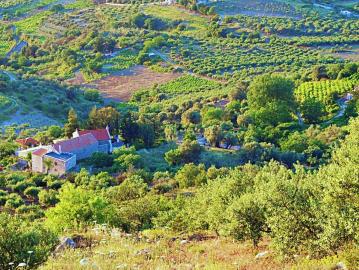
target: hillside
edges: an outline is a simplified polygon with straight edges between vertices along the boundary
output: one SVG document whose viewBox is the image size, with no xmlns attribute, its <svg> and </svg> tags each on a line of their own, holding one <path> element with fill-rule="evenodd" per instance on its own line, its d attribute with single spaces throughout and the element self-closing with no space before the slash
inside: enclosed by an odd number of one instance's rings
<svg viewBox="0 0 359 270">
<path fill-rule="evenodd" d="M 294 270 L 359 269 L 358 187 L 359 173 L 359 6 L 357 1 L 317 0 L 275 0 L 167 1 L 145 0 L 1 0 L 0 5 L 0 269 L 289 269 Z"/>
</svg>

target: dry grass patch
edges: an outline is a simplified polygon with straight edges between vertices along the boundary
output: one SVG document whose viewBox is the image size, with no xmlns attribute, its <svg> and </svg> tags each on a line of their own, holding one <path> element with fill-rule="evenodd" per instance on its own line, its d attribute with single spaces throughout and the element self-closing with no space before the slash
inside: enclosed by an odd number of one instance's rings
<svg viewBox="0 0 359 270">
<path fill-rule="evenodd" d="M 264 241 L 258 248 L 253 248 L 250 243 L 240 243 L 224 238 L 218 238 L 214 236 L 203 235 L 203 237 L 191 237 L 191 235 L 184 235 L 177 237 L 158 235 L 160 234 L 153 235 L 151 231 L 149 235 L 143 234 L 139 236 L 116 233 L 103 234 L 105 233 L 86 235 L 92 238 L 92 242 L 97 243 L 95 246 L 81 249 L 68 250 L 56 257 L 50 258 L 48 262 L 39 269 L 43 270 L 58 269 L 66 270 L 89 269 L 100 269 L 104 270 L 121 269 L 203 269 L 249 269 L 253 270 L 276 269 L 291 269 L 289 264 L 279 262 L 274 259 L 274 255 L 270 252 L 264 258 L 256 259 L 256 255 L 260 252 L 268 250 L 268 242 Z"/>
<path fill-rule="evenodd" d="M 134 92 L 142 88 L 147 88 L 151 87 L 156 84 L 161 84 L 172 80 L 179 77 L 182 74 L 178 73 L 158 73 L 146 67 L 142 66 L 135 66 L 131 68 L 106 77 L 95 81 L 87 85 L 88 87 L 98 89 L 104 98 L 111 99 L 117 101 L 128 101 Z"/>
</svg>

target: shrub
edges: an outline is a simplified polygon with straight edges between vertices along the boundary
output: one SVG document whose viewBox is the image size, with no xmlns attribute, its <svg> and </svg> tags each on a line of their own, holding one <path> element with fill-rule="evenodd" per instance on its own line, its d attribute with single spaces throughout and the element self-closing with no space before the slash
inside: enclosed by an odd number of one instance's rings
<svg viewBox="0 0 359 270">
<path fill-rule="evenodd" d="M 48 188 L 57 190 L 57 189 L 61 188 L 62 184 L 63 186 L 63 181 L 59 180 L 55 180 L 55 181 L 48 182 L 47 184 Z"/>
<path fill-rule="evenodd" d="M 85 91 L 84 94 L 85 99 L 89 100 L 90 101 L 99 101 L 100 97 L 100 95 L 98 91 L 93 89 L 89 89 Z"/>
<path fill-rule="evenodd" d="M 33 221 L 37 219 L 45 217 L 44 216 L 44 212 L 39 205 L 22 205 L 16 209 L 16 213 L 20 214 L 21 216 L 22 217 L 27 219 Z"/>
<path fill-rule="evenodd" d="M 17 192 L 24 192 L 24 190 L 31 186 L 33 186 L 33 184 L 31 182 L 27 181 L 21 181 L 12 186 L 12 189 Z"/>
<path fill-rule="evenodd" d="M 123 201 L 136 199 L 142 197 L 147 193 L 148 187 L 147 185 L 141 177 L 137 175 L 132 175 L 134 176 L 129 177 L 120 185 L 112 188 L 108 190 L 107 197 L 112 201 L 122 202 Z"/>
<path fill-rule="evenodd" d="M 17 148 L 16 144 L 11 143 L 7 142 L 0 142 L 0 159 L 3 159 L 9 156 L 14 154 Z"/>
<path fill-rule="evenodd" d="M 96 167 L 99 168 L 108 167 L 112 166 L 113 162 L 113 158 L 112 156 L 105 153 L 97 152 L 91 156 L 90 163 Z"/>
<path fill-rule="evenodd" d="M 7 202 L 6 200 L 5 207 L 8 208 L 15 209 L 24 204 L 24 202 L 20 195 L 19 195 L 15 193 L 11 193 L 7 198 Z"/>
<path fill-rule="evenodd" d="M 54 190 L 41 190 L 38 194 L 39 202 L 44 205 L 47 206 L 54 206 L 58 201 L 58 197 L 57 199 L 58 192 Z"/>
<path fill-rule="evenodd" d="M 258 243 L 262 236 L 263 231 L 266 229 L 265 208 L 258 202 L 257 198 L 257 194 L 245 194 L 240 197 L 236 199 L 228 209 L 228 216 L 230 221 L 229 232 L 233 237 L 239 240 L 243 240 L 248 239 L 252 240 L 253 246 L 257 246 Z"/>
<path fill-rule="evenodd" d="M 0 195 L 0 206 L 4 206 L 7 200 L 7 196 L 5 195 Z"/>
<path fill-rule="evenodd" d="M 54 208 L 48 209 L 45 214 L 47 218 L 46 222 L 48 226 L 54 230 L 59 232 L 65 229 L 74 229 L 89 225 L 95 222 L 102 224 L 103 223 L 107 223 L 112 224 L 114 219 L 114 210 L 112 206 L 102 195 L 90 190 L 86 190 L 80 187 L 76 187 L 71 184 L 67 184 L 60 190 L 59 197 L 59 201 Z"/>
<path fill-rule="evenodd" d="M 202 165 L 197 166 L 192 163 L 183 166 L 183 167 L 180 171 L 179 170 L 175 176 L 175 178 L 178 182 L 180 188 L 185 188 L 195 186 L 199 186 L 207 182 L 206 176 L 206 172 L 204 166 Z"/>
<path fill-rule="evenodd" d="M 40 224 L 35 224 L 31 225 L 23 221 L 19 218 L 3 213 L 0 216 L 0 269 L 8 269 L 10 261 L 17 265 L 22 262 L 27 262 L 29 269 L 35 269 L 35 266 L 45 261 L 49 255 L 51 251 L 55 246 L 57 242 L 57 236 L 47 230 Z M 33 253 L 28 253 L 28 251 L 32 251 Z"/>
<path fill-rule="evenodd" d="M 32 186 L 28 187 L 27 187 L 24 192 L 24 195 L 28 197 L 36 198 L 41 190 L 41 188 Z"/>
</svg>

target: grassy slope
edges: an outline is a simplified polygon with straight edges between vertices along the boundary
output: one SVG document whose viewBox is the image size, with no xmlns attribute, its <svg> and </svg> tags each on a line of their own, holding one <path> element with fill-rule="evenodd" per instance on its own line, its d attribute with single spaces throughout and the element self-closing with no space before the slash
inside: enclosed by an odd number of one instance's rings
<svg viewBox="0 0 359 270">
<path fill-rule="evenodd" d="M 110 270 L 117 269 L 139 269 L 143 270 L 150 269 L 216 269 L 220 270 L 224 269 L 277 270 L 291 269 L 296 270 L 329 270 L 339 262 L 347 262 L 341 255 L 326 258 L 322 260 L 310 260 L 299 256 L 295 262 L 282 260 L 277 257 L 271 249 L 269 241 L 264 241 L 255 249 L 250 242 L 239 243 L 225 238 L 218 238 L 214 236 L 198 234 L 188 235 L 174 235 L 165 231 L 146 231 L 141 235 L 128 235 L 113 231 L 107 234 L 101 233 L 101 229 L 96 229 L 86 236 L 93 246 L 85 248 L 66 251 L 59 256 L 49 259 L 47 263 L 38 269 L 43 270 L 48 270 L 52 269 L 63 270 L 92 269 Z M 256 259 L 257 254 L 265 251 L 269 252 L 264 256 Z M 80 264 L 80 260 L 87 263 Z"/>
<path fill-rule="evenodd" d="M 156 17 L 171 20 L 182 20 L 188 23 L 188 30 L 181 32 L 182 35 L 193 36 L 203 36 L 203 33 L 205 33 L 209 22 L 209 18 L 187 10 L 173 6 L 168 6 L 164 7 L 160 6 L 150 6 L 145 9 L 145 13 Z"/>
</svg>

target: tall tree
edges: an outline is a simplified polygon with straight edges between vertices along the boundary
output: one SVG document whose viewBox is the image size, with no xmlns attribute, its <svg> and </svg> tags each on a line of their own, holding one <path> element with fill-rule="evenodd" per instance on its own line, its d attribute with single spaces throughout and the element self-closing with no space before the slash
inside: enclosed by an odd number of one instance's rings
<svg viewBox="0 0 359 270">
<path fill-rule="evenodd" d="M 132 143 L 139 135 L 139 126 L 134 117 L 133 113 L 129 112 L 127 112 L 122 119 L 120 126 L 120 132 L 122 137 L 125 141 L 127 143 Z"/>
<path fill-rule="evenodd" d="M 73 132 L 77 129 L 79 128 L 78 118 L 76 113 L 74 109 L 72 107 L 69 111 L 68 116 L 68 121 L 65 125 L 64 127 L 65 133 L 68 138 L 72 137 Z"/>
<path fill-rule="evenodd" d="M 120 115 L 118 111 L 112 107 L 106 107 L 98 109 L 95 107 L 90 111 L 89 116 L 88 123 L 89 127 L 93 129 L 104 128 L 107 126 L 109 126 L 111 132 L 116 133 L 118 133 L 119 127 L 119 123 Z"/>
<path fill-rule="evenodd" d="M 291 120 L 291 114 L 295 111 L 296 105 L 294 97 L 294 84 L 291 80 L 275 75 L 265 75 L 255 78 L 251 84 L 247 95 L 248 97 L 249 113 L 254 119 L 257 124 L 272 125 L 276 125 L 282 122 L 287 122 Z"/>
</svg>

